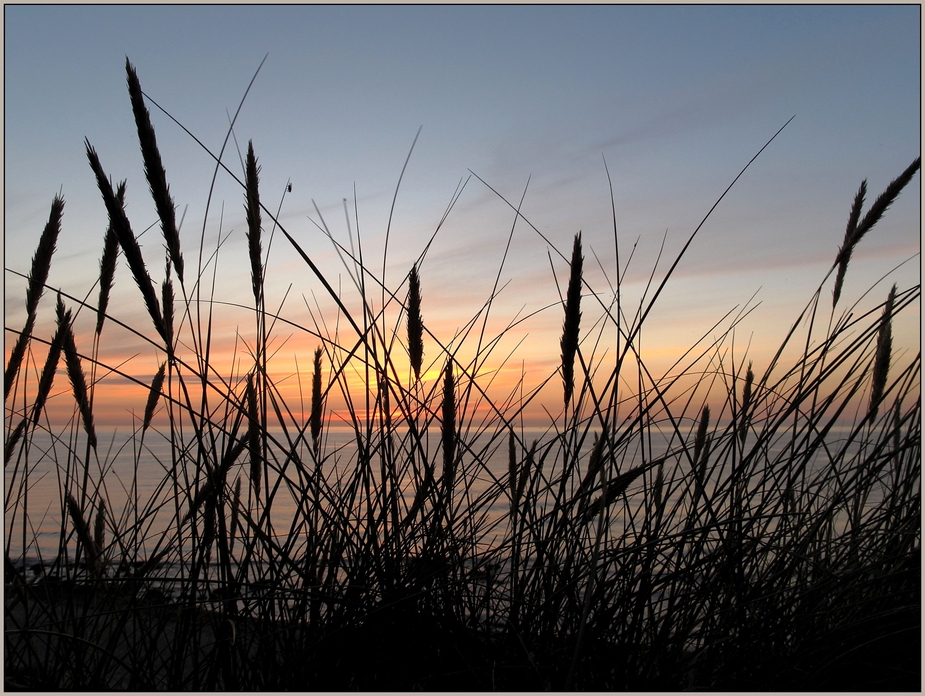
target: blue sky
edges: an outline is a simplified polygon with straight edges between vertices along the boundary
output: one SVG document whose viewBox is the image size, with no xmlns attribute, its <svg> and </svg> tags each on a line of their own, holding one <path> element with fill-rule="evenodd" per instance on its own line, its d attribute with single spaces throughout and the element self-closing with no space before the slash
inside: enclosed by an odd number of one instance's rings
<svg viewBox="0 0 925 696">
<path fill-rule="evenodd" d="M 393 194 L 416 131 L 422 127 L 398 196 L 389 239 L 387 282 L 398 285 L 435 230 L 459 183 L 474 173 L 516 204 L 528 183 L 522 213 L 566 253 L 576 232 L 583 231 L 591 284 L 606 289 L 591 248 L 613 281 L 614 252 L 610 196 L 604 161 L 611 173 L 622 260 L 637 246 L 626 280 L 627 302 L 637 303 L 666 234 L 662 271 L 738 171 L 789 117 L 796 118 L 744 176 L 701 231 L 655 313 L 647 344 L 669 352 L 699 336 L 728 311 L 757 292 L 761 306 L 742 330 L 756 348 L 776 343 L 834 261 L 855 190 L 866 177 L 872 199 L 920 153 L 921 16 L 919 6 L 604 6 L 478 7 L 8 6 L 4 7 L 5 267 L 25 273 L 54 194 L 61 190 L 68 203 L 50 282 L 83 297 L 94 282 L 107 218 L 84 155 L 83 139 L 89 138 L 113 180 L 128 179 L 128 212 L 137 233 L 157 220 L 149 200 L 125 85 L 124 58 L 135 64 L 143 89 L 214 151 L 219 150 L 233 113 L 259 63 L 268 54 L 234 129 L 241 150 L 252 138 L 262 170 L 263 201 L 274 208 L 290 181 L 280 220 L 335 279 L 339 271 L 330 243 L 318 232 L 316 205 L 337 239 L 348 240 L 342 199 L 348 199 L 353 233 L 359 224 L 366 254 L 379 269 Z M 477 179 L 471 177 L 421 267 L 433 328 L 448 333 L 476 311 L 491 289 L 514 218 L 510 208 Z M 229 297 L 246 302 L 243 196 L 229 177 L 221 174 L 204 224 L 214 163 L 181 129 L 149 105 L 174 201 L 185 216 L 182 239 L 188 264 L 195 261 L 201 232 L 211 248 L 220 229 L 231 234 L 221 262 Z M 856 298 L 900 261 L 913 259 L 873 291 L 878 299 L 895 280 L 904 288 L 919 281 L 920 185 L 918 176 L 853 258 L 847 286 Z M 546 243 L 521 222 L 515 229 L 498 320 L 557 300 Z M 269 255 L 274 297 L 298 314 L 317 288 L 277 237 Z M 555 365 L 560 314 L 554 310 L 528 329 L 550 367 Z M 163 275 L 163 253 L 157 228 L 141 238 L 156 280 Z M 8 325 L 21 324 L 22 286 L 6 273 Z M 125 289 L 123 312 L 140 305 L 129 278 L 120 274 L 116 285 Z M 233 142 L 224 159 L 236 173 L 241 168 Z M 905 339 L 918 340 L 918 325 L 906 327 Z"/>
</svg>

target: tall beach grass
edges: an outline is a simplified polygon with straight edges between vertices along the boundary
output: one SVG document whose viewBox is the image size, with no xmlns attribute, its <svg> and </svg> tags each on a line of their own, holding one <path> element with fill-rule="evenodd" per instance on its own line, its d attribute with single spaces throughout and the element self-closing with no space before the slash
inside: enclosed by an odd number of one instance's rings
<svg viewBox="0 0 925 696">
<path fill-rule="evenodd" d="M 127 61 L 127 81 L 149 187 L 159 218 L 166 256 L 142 249 L 124 208 L 125 182 L 113 188 L 103 154 L 84 144 L 107 214 L 98 287 L 81 298 L 46 285 L 57 237 L 68 232 L 63 199 L 55 198 L 27 279 L 25 324 L 6 327 L 5 414 L 5 676 L 7 688 L 399 690 L 632 689 L 841 689 L 872 665 L 871 687 L 907 687 L 920 679 L 920 346 L 896 346 L 890 327 L 898 315 L 920 312 L 920 286 L 897 288 L 874 300 L 851 284 L 850 257 L 919 170 L 916 160 L 864 212 L 866 181 L 853 200 L 842 246 L 833 237 L 833 264 L 766 366 L 734 347 L 735 316 L 688 350 L 664 377 L 649 371 L 641 344 L 644 325 L 700 226 L 634 314 L 623 295 L 619 250 L 610 295 L 589 286 L 580 233 L 568 255 L 546 239 L 560 289 L 562 331 L 556 370 L 512 394 L 498 395 L 486 366 L 517 321 L 493 338 L 484 334 L 495 291 L 467 326 L 452 337 L 431 332 L 426 249 L 392 287 L 356 246 L 331 239 L 358 300 L 325 274 L 265 202 L 254 143 L 249 143 L 243 173 L 233 173 L 216 155 L 216 169 L 240 182 L 253 300 L 232 361 L 219 360 L 212 332 L 225 305 L 214 294 L 221 241 L 212 254 L 179 235 L 167 176 L 137 73 Z M 264 290 L 271 235 L 280 236 L 272 250 L 303 262 L 303 274 L 335 309 L 305 325 L 273 308 Z M 100 440 L 94 414 L 94 393 L 115 378 L 137 386 L 139 418 L 127 419 L 131 445 L 115 453 Z M 156 358 L 155 370 L 134 373 L 100 359 L 100 343 L 115 325 Z M 293 400 L 273 364 L 282 330 L 299 338 L 312 367 L 293 376 L 308 398 Z M 134 280 L 142 313 L 120 318 L 107 308 L 120 256 Z M 561 383 L 542 434 L 524 427 L 525 412 Z M 138 481 L 144 453 L 158 451 L 159 483 L 143 491 Z M 48 415 L 52 385 L 73 400 L 73 418 L 63 421 Z M 56 329 L 50 337 L 35 333 L 36 312 L 55 295 Z M 36 500 L 38 466 L 54 471 L 54 500 Z M 39 528 L 57 529 L 53 557 L 42 556 Z M 80 312 L 97 318 L 92 336 L 74 332 Z M 130 462 L 130 481 L 113 475 L 116 458 Z"/>
</svg>

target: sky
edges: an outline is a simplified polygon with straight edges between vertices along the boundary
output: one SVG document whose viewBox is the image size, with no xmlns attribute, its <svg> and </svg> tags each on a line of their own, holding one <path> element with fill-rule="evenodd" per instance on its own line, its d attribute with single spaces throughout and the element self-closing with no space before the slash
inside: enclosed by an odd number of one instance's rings
<svg viewBox="0 0 925 696">
<path fill-rule="evenodd" d="M 921 13 L 919 5 L 711 6 L 37 6 L 4 6 L 4 240 L 6 349 L 24 321 L 23 281 L 53 198 L 60 190 L 67 203 L 49 284 L 93 304 L 107 215 L 85 157 L 84 138 L 90 141 L 112 181 L 128 180 L 127 214 L 139 239 L 155 283 L 164 279 L 164 247 L 146 184 L 125 82 L 125 57 L 135 66 L 144 91 L 214 154 L 219 152 L 250 81 L 262 63 L 234 124 L 222 161 L 240 177 L 241 154 L 252 140 L 259 162 L 262 199 L 354 309 L 358 296 L 322 225 L 345 247 L 361 242 L 366 266 L 403 297 L 406 274 L 420 257 L 424 325 L 445 344 L 482 309 L 496 282 L 504 288 L 493 304 L 485 333 L 502 337 L 492 369 L 503 368 L 494 385 L 504 392 L 523 373 L 537 383 L 557 369 L 562 316 L 557 283 L 564 290 L 572 239 L 581 231 L 587 281 L 606 301 L 616 280 L 615 221 L 624 307 L 638 307 L 651 275 L 658 284 L 690 235 L 742 168 L 790 117 L 794 118 L 744 174 L 701 228 L 647 319 L 643 340 L 649 367 L 664 371 L 727 314 L 752 309 L 736 329 L 735 354 L 765 364 L 834 262 L 855 192 L 866 178 L 869 202 L 921 152 Z M 212 158 L 187 132 L 148 102 L 172 196 L 182 219 L 181 240 L 187 267 L 197 268 L 200 245 L 210 254 L 221 235 L 216 298 L 251 307 L 243 191 Z M 844 294 L 869 306 L 883 301 L 892 282 L 905 289 L 920 282 L 920 179 L 918 175 L 852 257 Z M 321 312 L 333 326 L 335 315 L 321 285 L 278 233 L 267 244 L 267 302 L 294 323 L 310 327 Z M 114 328 L 104 329 L 102 356 L 148 381 L 163 356 Z M 216 361 L 253 335 L 253 315 L 228 305 L 216 307 Z M 275 361 L 281 375 L 308 369 L 316 339 L 280 327 Z M 122 262 L 110 312 L 151 337 L 139 294 Z M 144 394 L 124 387 L 101 407 L 113 417 L 143 408 Z M 894 344 L 916 353 L 921 333 L 917 314 L 894 327 Z M 46 292 L 37 334 L 51 336 L 54 301 Z M 78 346 L 90 346 L 92 319 L 86 311 L 78 322 Z M 430 337 L 424 347 L 434 380 L 443 358 Z M 584 299 L 586 336 L 598 313 Z M 506 330 L 513 317 L 530 318 Z"/>
</svg>

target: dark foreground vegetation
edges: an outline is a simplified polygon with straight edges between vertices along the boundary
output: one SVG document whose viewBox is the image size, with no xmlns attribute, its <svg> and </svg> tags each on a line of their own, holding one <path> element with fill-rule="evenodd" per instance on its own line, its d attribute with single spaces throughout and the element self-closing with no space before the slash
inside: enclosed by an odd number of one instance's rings
<svg viewBox="0 0 925 696">
<path fill-rule="evenodd" d="M 210 342 L 213 314 L 223 308 L 210 292 L 219 253 L 181 249 L 174 208 L 139 81 L 127 63 L 129 90 L 150 189 L 158 210 L 168 262 L 161 283 L 154 282 L 123 207 L 124 183 L 114 188 L 90 142 L 85 149 L 109 215 L 98 286 L 81 299 L 45 286 L 65 204 L 56 197 L 28 278 L 25 325 L 6 328 L 5 415 L 5 685 L 7 689 L 453 690 L 920 689 L 920 471 L 921 461 L 920 346 L 894 347 L 890 328 L 896 315 L 921 311 L 919 285 L 851 304 L 850 255 L 920 168 L 918 159 L 867 206 L 865 183 L 857 193 L 831 270 L 795 321 L 771 363 L 759 368 L 733 350 L 729 338 L 741 314 L 682 356 L 669 376 L 650 374 L 640 344 L 642 327 L 672 271 L 650 286 L 638 310 L 622 302 L 619 255 L 610 297 L 587 286 L 580 234 L 567 254 L 549 246 L 563 274 L 561 367 L 545 381 L 562 385 L 544 438 L 526 438 L 521 416 L 540 389 L 490 397 L 492 373 L 483 371 L 499 341 L 484 334 L 492 297 L 458 336 L 436 336 L 428 331 L 425 250 L 398 287 L 387 288 L 352 249 L 337 245 L 360 301 L 354 310 L 261 200 L 255 151 L 248 147 L 242 184 L 247 211 L 254 327 L 233 367 L 219 373 Z M 105 474 L 111 456 L 96 438 L 94 391 L 115 376 L 150 390 L 132 430 L 138 454 L 155 437 L 170 443 L 162 484 L 148 499 L 113 500 Z M 277 235 L 274 251 L 302 258 L 312 287 L 326 293 L 337 314 L 303 327 L 274 313 L 263 293 L 268 227 Z M 273 332 L 283 327 L 316 349 L 305 385 L 306 405 L 288 402 L 272 376 Z M 156 374 L 129 374 L 98 359 L 100 342 L 115 324 L 162 361 Z M 120 255 L 138 286 L 144 320 L 107 314 L 108 298 Z M 30 496 L 34 464 L 54 457 L 61 497 L 50 509 Z M 67 426 L 51 422 L 45 402 L 61 373 L 67 375 L 75 413 Z M 35 528 L 59 520 L 58 555 L 27 568 L 38 552 Z M 55 292 L 57 327 L 52 337 L 33 333 L 43 291 Z M 353 433 L 350 447 L 332 447 L 329 432 L 335 402 Z M 78 345 L 73 326 L 78 314 L 96 316 L 96 332 Z"/>
</svg>

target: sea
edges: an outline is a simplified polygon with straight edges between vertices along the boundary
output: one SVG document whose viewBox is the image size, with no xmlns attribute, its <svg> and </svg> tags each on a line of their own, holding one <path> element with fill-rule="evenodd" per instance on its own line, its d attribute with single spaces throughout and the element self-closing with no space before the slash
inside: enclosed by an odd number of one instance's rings
<svg viewBox="0 0 925 696">
<path fill-rule="evenodd" d="M 83 433 L 75 428 L 60 436 L 37 430 L 11 457 L 5 470 L 4 547 L 15 568 L 38 575 L 54 565 L 55 558 L 72 558 L 77 544 L 74 523 L 67 510 L 62 491 L 69 491 L 80 506 L 91 534 L 101 499 L 106 501 L 104 532 L 107 542 L 119 531 L 142 559 L 152 553 L 161 539 L 190 508 L 191 494 L 205 483 L 205 478 L 196 479 L 192 444 L 188 445 L 179 467 L 174 460 L 181 449 L 173 447 L 169 436 L 153 428 L 141 435 L 132 430 L 100 429 L 96 451 L 87 448 Z M 456 490 L 465 490 L 467 495 L 457 495 L 456 506 L 477 506 L 487 545 L 502 535 L 510 498 L 502 490 L 509 482 L 508 431 L 472 433 L 460 439 L 469 446 L 460 450 Z M 314 465 L 307 434 L 295 451 L 306 464 L 300 465 L 271 445 L 275 466 L 267 471 L 261 483 L 260 503 L 255 503 L 246 447 L 226 475 L 228 499 L 238 478 L 241 482 L 241 499 L 250 509 L 261 511 L 269 490 L 274 491 L 268 519 L 279 544 L 285 544 L 294 519 L 309 513 L 304 493 Z M 357 465 L 357 434 L 352 428 L 329 428 L 324 432 L 321 470 L 330 485 L 346 482 Z M 670 430 L 653 427 L 647 433 L 645 443 L 636 434 L 616 456 L 620 472 L 678 450 Z M 537 458 L 554 435 L 549 428 L 518 428 L 517 438 L 526 445 L 538 441 Z M 437 477 L 443 469 L 439 431 L 422 444 Z M 412 505 L 416 485 L 410 468 L 398 482 L 406 511 Z M 628 491 L 627 506 L 642 500 L 641 487 L 653 484 L 654 470 L 639 479 Z M 828 438 L 829 449 L 837 449 L 850 434 L 850 426 L 834 428 Z M 783 437 L 768 443 L 766 457 L 775 462 L 790 441 Z M 593 443 L 593 430 L 582 442 L 580 459 L 586 464 Z M 380 478 L 380 457 L 373 451 L 370 458 L 372 476 Z M 395 430 L 392 446 L 402 448 L 407 431 Z M 286 442 L 284 432 L 270 430 L 271 441 Z M 875 489 L 865 505 L 876 505 L 880 495 Z M 810 470 L 827 465 L 822 460 L 811 463 Z M 518 446 L 519 458 L 524 459 L 524 449 Z M 619 515 L 611 523 L 621 525 Z"/>
</svg>

